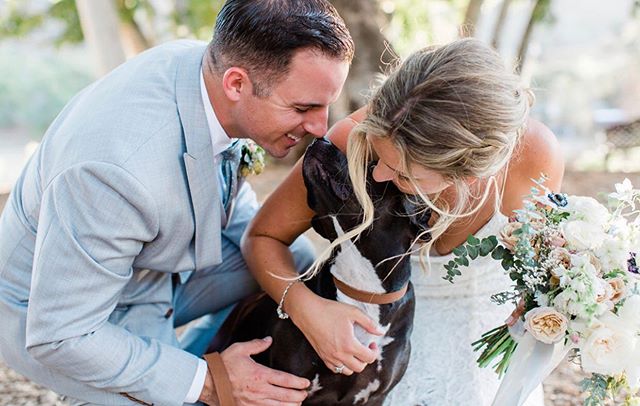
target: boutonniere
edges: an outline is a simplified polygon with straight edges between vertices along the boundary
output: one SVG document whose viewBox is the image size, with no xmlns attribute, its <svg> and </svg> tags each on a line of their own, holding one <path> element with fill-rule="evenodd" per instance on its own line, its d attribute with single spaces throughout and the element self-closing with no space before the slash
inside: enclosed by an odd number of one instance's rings
<svg viewBox="0 0 640 406">
<path fill-rule="evenodd" d="M 252 141 L 247 141 L 242 145 L 241 152 L 239 172 L 242 177 L 246 177 L 250 175 L 258 175 L 263 172 L 265 164 L 265 150 L 254 142 Z"/>
</svg>

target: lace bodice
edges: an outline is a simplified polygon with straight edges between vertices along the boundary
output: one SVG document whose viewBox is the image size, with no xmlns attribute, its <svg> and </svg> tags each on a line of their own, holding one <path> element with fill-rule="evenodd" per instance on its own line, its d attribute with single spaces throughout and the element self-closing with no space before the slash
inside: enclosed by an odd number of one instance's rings
<svg viewBox="0 0 640 406">
<path fill-rule="evenodd" d="M 412 279 L 416 294 L 416 313 L 411 341 L 412 351 L 408 371 L 387 399 L 385 405 L 401 406 L 428 405 L 435 406 L 490 405 L 499 383 L 497 376 L 491 369 L 480 369 L 476 364 L 477 353 L 473 352 L 471 345 L 484 332 L 503 323 L 513 309 L 509 305 L 499 306 L 491 302 L 490 295 L 509 288 L 510 280 L 504 274 L 500 264 L 490 258 L 476 259 L 470 267 L 461 269 L 462 273 L 452 284 L 441 278 L 447 273 L 442 266 L 453 258 L 453 254 L 439 256 L 431 254 L 429 270 L 423 271 L 416 257 L 413 261 Z M 479 238 L 498 233 L 508 220 L 503 214 L 495 214 L 475 235 Z M 543 406 L 542 391 L 540 387 L 529 399 L 527 406 Z"/>
</svg>

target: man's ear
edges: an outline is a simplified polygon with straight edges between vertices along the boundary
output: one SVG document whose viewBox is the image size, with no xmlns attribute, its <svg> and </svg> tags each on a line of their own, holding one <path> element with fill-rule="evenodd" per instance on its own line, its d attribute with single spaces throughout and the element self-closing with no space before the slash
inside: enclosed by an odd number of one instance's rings
<svg viewBox="0 0 640 406">
<path fill-rule="evenodd" d="M 251 94 L 252 90 L 252 85 L 249 79 L 247 71 L 238 67 L 231 67 L 225 71 L 222 80 L 222 88 L 226 96 L 232 101 L 239 101 L 242 93 Z"/>
</svg>

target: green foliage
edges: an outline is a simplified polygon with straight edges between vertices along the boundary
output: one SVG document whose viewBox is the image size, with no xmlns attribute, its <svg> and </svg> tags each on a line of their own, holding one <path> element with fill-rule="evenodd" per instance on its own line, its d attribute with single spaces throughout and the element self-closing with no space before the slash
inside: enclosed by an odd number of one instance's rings
<svg viewBox="0 0 640 406">
<path fill-rule="evenodd" d="M 62 25 L 62 31 L 52 40 L 55 45 L 80 42 L 84 39 L 75 0 L 52 0 L 48 2 L 48 6 L 40 10 L 31 10 L 18 0 L 6 0 L 7 11 L 0 15 L 0 38 L 15 37 L 25 37 L 40 28 L 49 21 L 53 21 Z M 186 0 L 181 2 L 175 1 L 174 9 L 170 16 L 173 24 L 169 27 L 174 37 L 193 37 L 206 40 L 210 39 L 214 21 L 225 0 Z M 118 13 L 122 21 L 137 27 L 141 25 L 139 20 L 144 16 L 148 22 L 152 22 L 154 17 L 158 14 L 152 2 L 148 0 L 110 0 L 116 2 Z M 148 45 L 154 45 L 152 39 L 144 38 Z"/>
<path fill-rule="evenodd" d="M 584 406 L 599 406 L 603 404 L 607 396 L 607 380 L 604 376 L 597 374 L 592 374 L 591 378 L 585 378 L 580 384 L 582 391 L 588 394 L 588 396 L 584 402 Z"/>
<path fill-rule="evenodd" d="M 174 32 L 178 37 L 193 36 L 199 39 L 206 40 L 210 40 L 212 34 L 216 16 L 225 2 L 222 0 L 190 0 L 183 2 L 183 7 L 176 7 L 171 16 L 174 24 Z"/>
<path fill-rule="evenodd" d="M 82 32 L 79 19 L 74 0 L 64 0 L 50 1 L 45 9 L 37 11 L 32 11 L 25 9 L 24 4 L 17 0 L 7 0 L 6 3 L 7 10 L 5 15 L 0 21 L 0 38 L 13 37 L 24 37 L 42 27 L 47 21 L 52 20 L 58 23 L 62 26 L 61 32 L 53 38 L 53 43 L 58 46 L 64 43 L 76 43 L 81 42 L 84 38 Z"/>
<path fill-rule="evenodd" d="M 637 403 L 639 399 L 628 393 L 633 392 L 630 387 L 625 375 L 607 377 L 603 375 L 593 373 L 590 378 L 586 378 L 580 383 L 582 391 L 589 395 L 584 402 L 584 406 L 599 406 L 604 405 L 606 400 L 610 399 L 613 404 L 631 405 Z M 616 398 L 625 397 L 621 402 L 616 402 Z"/>
<path fill-rule="evenodd" d="M 438 41 L 432 21 L 434 17 L 428 1 L 420 0 L 392 0 L 379 3 L 387 3 L 386 8 L 383 4 L 383 10 L 389 13 L 389 23 L 385 31 L 385 35 L 393 45 L 394 48 L 400 56 L 405 56 L 414 50 L 428 45 Z"/>
<path fill-rule="evenodd" d="M 481 240 L 470 234 L 465 243 L 454 249 L 453 253 L 456 257 L 443 266 L 447 270 L 447 275 L 442 278 L 452 283 L 456 276 L 461 275 L 460 266 L 469 266 L 470 260 L 474 260 L 479 257 L 484 257 L 490 255 L 496 259 L 493 254 L 496 249 L 502 248 L 499 255 L 501 259 L 505 250 L 505 249 L 499 245 L 496 237 L 492 235 Z"/>
</svg>

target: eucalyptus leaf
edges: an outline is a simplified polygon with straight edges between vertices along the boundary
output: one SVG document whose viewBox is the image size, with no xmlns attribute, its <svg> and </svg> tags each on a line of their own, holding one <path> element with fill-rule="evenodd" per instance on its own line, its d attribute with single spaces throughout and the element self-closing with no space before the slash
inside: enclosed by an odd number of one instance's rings
<svg viewBox="0 0 640 406">
<path fill-rule="evenodd" d="M 466 241 L 469 245 L 474 246 L 476 246 L 480 244 L 480 240 L 478 238 L 473 235 L 469 235 Z"/>
<path fill-rule="evenodd" d="M 469 246 L 467 249 L 469 257 L 473 260 L 477 258 L 479 254 L 479 247 L 477 246 Z"/>
</svg>

